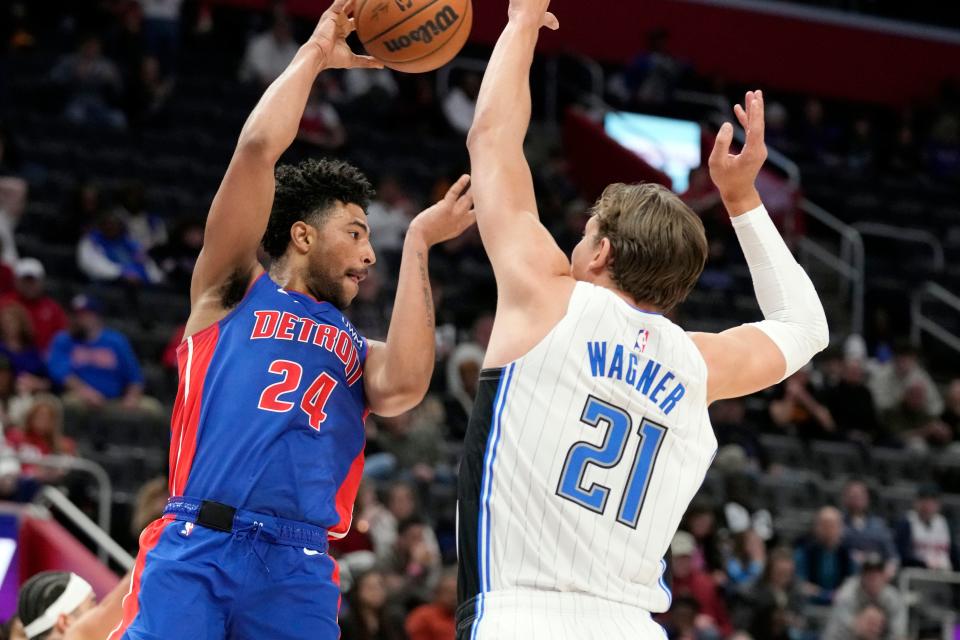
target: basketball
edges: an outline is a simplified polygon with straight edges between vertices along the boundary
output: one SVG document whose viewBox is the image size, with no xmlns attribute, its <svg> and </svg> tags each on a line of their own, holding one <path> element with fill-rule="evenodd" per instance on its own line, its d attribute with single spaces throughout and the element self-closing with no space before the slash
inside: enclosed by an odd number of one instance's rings
<svg viewBox="0 0 960 640">
<path fill-rule="evenodd" d="M 355 21 L 357 33 L 367 52 L 390 68 L 401 72 L 414 73 L 428 72 L 440 68 L 454 58 L 464 46 L 471 32 L 473 17 L 471 0 L 362 0 L 355 14 Z"/>
</svg>

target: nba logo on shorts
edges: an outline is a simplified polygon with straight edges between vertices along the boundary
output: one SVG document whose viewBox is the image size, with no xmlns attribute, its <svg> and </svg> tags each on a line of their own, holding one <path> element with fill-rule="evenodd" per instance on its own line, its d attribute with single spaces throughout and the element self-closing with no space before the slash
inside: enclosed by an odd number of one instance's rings
<svg viewBox="0 0 960 640">
<path fill-rule="evenodd" d="M 194 523 L 190 522 L 185 522 L 183 528 L 179 532 L 182 537 L 187 537 L 191 534 L 194 527 Z"/>
<path fill-rule="evenodd" d="M 634 348 L 641 353 L 645 351 L 649 338 L 650 332 L 645 329 L 641 329 L 638 334 Z"/>
</svg>

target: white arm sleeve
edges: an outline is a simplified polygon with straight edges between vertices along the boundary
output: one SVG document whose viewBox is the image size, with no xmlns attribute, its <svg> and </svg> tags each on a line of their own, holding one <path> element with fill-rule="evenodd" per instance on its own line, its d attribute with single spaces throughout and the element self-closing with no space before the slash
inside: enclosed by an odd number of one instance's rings
<svg viewBox="0 0 960 640">
<path fill-rule="evenodd" d="M 780 349 L 786 361 L 785 379 L 804 366 L 812 357 L 828 346 L 829 334 L 824 310 L 811 280 L 790 252 L 763 205 L 747 213 L 731 219 L 751 273 L 756 296 L 765 321 L 751 324 L 766 334 Z"/>
</svg>

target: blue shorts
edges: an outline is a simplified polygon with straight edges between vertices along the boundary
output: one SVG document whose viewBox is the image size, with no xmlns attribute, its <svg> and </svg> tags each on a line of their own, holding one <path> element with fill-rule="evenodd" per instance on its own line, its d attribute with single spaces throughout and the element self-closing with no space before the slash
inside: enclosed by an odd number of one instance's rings
<svg viewBox="0 0 960 640">
<path fill-rule="evenodd" d="M 123 620 L 108 640 L 164 640 L 182 638 L 257 640 L 301 640 L 306 639 L 335 640 L 339 638 L 338 614 L 340 604 L 339 573 L 336 563 L 327 553 L 327 532 L 322 528 L 240 510 L 233 517 L 229 532 L 195 524 L 201 502 L 182 498 L 171 498 L 163 518 L 150 524 L 141 535 L 139 552 L 128 595 L 123 602 Z"/>
</svg>

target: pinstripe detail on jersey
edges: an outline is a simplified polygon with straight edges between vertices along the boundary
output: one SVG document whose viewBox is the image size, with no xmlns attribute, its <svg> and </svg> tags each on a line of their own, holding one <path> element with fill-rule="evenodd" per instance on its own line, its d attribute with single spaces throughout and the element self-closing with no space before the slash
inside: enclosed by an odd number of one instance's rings
<svg viewBox="0 0 960 640">
<path fill-rule="evenodd" d="M 490 514 L 489 503 L 498 445 L 500 441 L 502 417 L 514 371 L 516 364 L 511 364 L 502 375 L 494 403 L 493 422 L 488 436 L 481 488 L 481 510 L 478 531 L 478 562 L 480 578 L 480 591 L 478 595 L 476 619 L 474 623 L 471 637 L 475 638 L 479 624 L 483 616 L 483 593 L 490 590 L 490 549 L 489 545 L 490 529 Z"/>
</svg>

